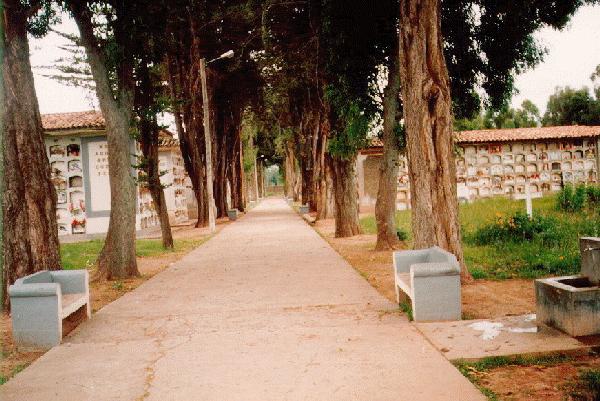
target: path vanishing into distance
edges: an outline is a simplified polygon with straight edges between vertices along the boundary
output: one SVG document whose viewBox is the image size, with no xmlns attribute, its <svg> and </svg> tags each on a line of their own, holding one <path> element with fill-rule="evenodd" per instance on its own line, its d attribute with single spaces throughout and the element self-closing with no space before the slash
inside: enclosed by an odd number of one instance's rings
<svg viewBox="0 0 600 401">
<path fill-rule="evenodd" d="M 0 400 L 47 401 L 107 401 L 111 400 L 196 401 L 272 401 L 296 400 L 319 401 L 381 400 L 408 401 L 484 401 L 485 397 L 421 336 L 393 304 L 380 295 L 340 256 L 281 199 L 267 199 L 245 216 L 229 226 L 166 270 L 102 309 L 65 339 L 63 344 L 51 350 L 0 388 Z"/>
</svg>

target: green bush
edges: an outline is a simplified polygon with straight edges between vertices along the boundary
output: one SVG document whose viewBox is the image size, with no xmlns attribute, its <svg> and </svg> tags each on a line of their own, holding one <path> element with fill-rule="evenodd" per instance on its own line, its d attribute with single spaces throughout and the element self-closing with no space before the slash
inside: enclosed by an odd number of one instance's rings
<svg viewBox="0 0 600 401">
<path fill-rule="evenodd" d="M 587 186 L 587 195 L 588 201 L 591 206 L 595 206 L 600 204 L 600 186 L 598 185 L 589 185 L 591 186 Z"/>
<path fill-rule="evenodd" d="M 404 230 L 401 228 L 397 228 L 396 230 L 396 234 L 398 238 L 400 241 L 404 241 L 408 240 L 408 233 Z"/>
<path fill-rule="evenodd" d="M 570 399 L 576 401 L 600 401 L 600 370 L 586 370 L 581 372 L 580 372 L 577 383 L 573 387 L 570 394 Z"/>
<path fill-rule="evenodd" d="M 483 226 L 477 229 L 472 236 L 472 242 L 481 246 L 483 245 L 511 243 L 526 241 L 539 241 L 544 245 L 552 245 L 557 243 L 562 239 L 563 235 L 560 230 L 558 221 L 555 218 L 537 215 L 532 218 L 521 212 L 517 212 L 516 214 L 508 218 L 498 217 L 495 223 Z"/>
<path fill-rule="evenodd" d="M 595 207 L 600 204 L 600 186 L 596 185 L 590 185 L 580 184 L 575 187 L 571 184 L 566 184 L 557 195 L 557 206 L 558 210 L 570 212 L 581 212 L 586 206 Z"/>
</svg>

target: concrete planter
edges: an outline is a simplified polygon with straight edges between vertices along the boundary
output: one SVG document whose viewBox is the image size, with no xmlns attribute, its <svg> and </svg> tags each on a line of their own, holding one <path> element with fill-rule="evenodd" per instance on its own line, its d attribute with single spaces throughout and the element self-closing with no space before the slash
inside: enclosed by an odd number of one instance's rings
<svg viewBox="0 0 600 401">
<path fill-rule="evenodd" d="M 566 276 L 543 279 L 535 280 L 536 306 L 536 316 L 538 324 L 542 324 L 554 327 L 572 336 L 600 335 L 600 238 L 589 237 L 580 239 L 580 250 L 582 258 L 581 275 Z"/>
<path fill-rule="evenodd" d="M 587 277 L 577 275 L 535 280 L 536 306 L 536 314 L 537 322 L 554 327 L 572 336 L 581 336 L 592 335 L 600 333 L 600 287 L 592 286 Z"/>
<path fill-rule="evenodd" d="M 236 209 L 231 209 L 227 211 L 228 217 L 230 221 L 234 221 L 237 220 L 238 214 L 238 210 Z"/>
</svg>

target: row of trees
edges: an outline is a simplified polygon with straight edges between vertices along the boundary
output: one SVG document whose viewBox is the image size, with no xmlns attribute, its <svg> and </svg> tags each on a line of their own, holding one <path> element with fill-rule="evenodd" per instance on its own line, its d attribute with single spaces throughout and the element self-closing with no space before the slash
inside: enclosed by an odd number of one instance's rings
<svg viewBox="0 0 600 401">
<path fill-rule="evenodd" d="M 309 205 L 319 218 L 334 216 L 337 236 L 351 236 L 360 232 L 354 165 L 358 150 L 366 143 L 368 134 L 381 124 L 384 149 L 377 206 L 378 249 L 396 247 L 394 220 L 398 150 L 404 146 L 408 155 L 412 195 L 414 246 L 440 245 L 456 254 L 462 263 L 454 171 L 452 133 L 453 116 L 464 117 L 479 112 L 482 102 L 498 110 L 512 95 L 514 74 L 539 62 L 544 54 L 530 35 L 543 24 L 560 28 L 584 1 L 567 1 L 427 0 L 381 0 L 374 2 L 350 2 L 342 0 L 154 0 L 150 1 L 120 0 L 6 0 L 3 22 L 4 68 L 4 197 L 4 286 L 35 270 L 60 268 L 55 213 L 56 198 L 43 145 L 43 136 L 29 59 L 27 32 L 43 36 L 56 17 L 57 9 L 70 14 L 80 30 L 79 44 L 85 49 L 87 70 L 107 124 L 111 197 L 110 229 L 98 262 L 100 276 L 108 279 L 138 274 L 135 257 L 135 185 L 130 166 L 136 162 L 145 169 L 147 182 L 160 213 L 165 246 L 172 246 L 160 183 L 157 160 L 158 114 L 165 111 L 173 114 L 183 156 L 198 202 L 198 226 L 207 225 L 211 191 L 214 195 L 217 215 L 226 215 L 227 187 L 231 192 L 231 206 L 244 210 L 248 167 L 246 151 L 258 147 L 267 158 L 285 165 L 286 191 Z M 132 134 L 142 143 L 143 161 L 131 161 L 129 146 Z M 210 63 L 205 85 L 201 76 L 207 62 L 232 49 L 236 57 L 232 61 Z M 209 100 L 210 126 L 203 112 L 203 89 Z"/>
<path fill-rule="evenodd" d="M 529 100 L 524 100 L 520 108 L 515 109 L 505 106 L 498 110 L 489 109 L 482 113 L 478 113 L 475 117 L 455 120 L 454 128 L 458 130 L 470 130 L 500 128 L 514 128 L 544 126 L 585 125 L 600 125 L 600 85 L 596 85 L 592 94 L 587 86 L 579 89 L 573 89 L 569 87 L 557 87 L 548 100 L 545 113 L 541 116 L 538 107 Z M 600 64 L 591 76 L 592 82 L 597 82 L 600 78 Z"/>
</svg>

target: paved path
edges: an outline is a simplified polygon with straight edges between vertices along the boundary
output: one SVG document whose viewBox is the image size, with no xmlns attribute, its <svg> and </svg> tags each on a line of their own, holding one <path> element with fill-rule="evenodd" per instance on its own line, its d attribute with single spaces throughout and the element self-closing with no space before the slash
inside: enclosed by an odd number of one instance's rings
<svg viewBox="0 0 600 401">
<path fill-rule="evenodd" d="M 484 401 L 484 397 L 396 311 L 396 307 L 381 296 L 361 277 L 313 230 L 281 200 L 266 200 L 245 217 L 224 229 L 216 236 L 170 268 L 96 313 L 91 320 L 82 325 L 60 346 L 56 347 L 0 388 L 0 400 L 67 401 L 153 400 L 158 401 L 271 401 L 297 400 L 318 401 L 385 400 L 408 401 Z"/>
</svg>

